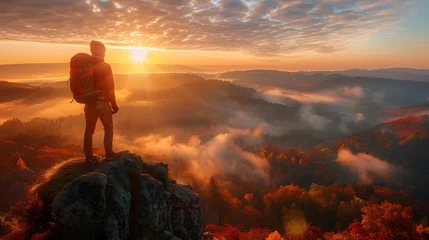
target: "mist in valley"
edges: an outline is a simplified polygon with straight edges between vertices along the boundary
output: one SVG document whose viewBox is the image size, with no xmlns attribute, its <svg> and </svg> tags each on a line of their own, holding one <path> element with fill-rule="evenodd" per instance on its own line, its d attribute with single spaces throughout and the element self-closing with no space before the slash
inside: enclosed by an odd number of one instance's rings
<svg viewBox="0 0 429 240">
<path fill-rule="evenodd" d="M 204 223 L 209 224 L 240 224 L 247 229 L 266 226 L 272 229 L 283 229 L 282 223 L 274 219 L 283 218 L 282 210 L 276 208 L 275 202 L 294 196 L 299 203 L 303 197 L 312 199 L 299 206 L 302 216 L 326 231 L 346 228 L 354 218 L 361 216 L 359 211 L 346 218 L 330 216 L 327 212 L 315 217 L 315 208 L 327 208 L 320 195 L 336 191 L 343 204 L 335 204 L 335 211 L 343 211 L 344 204 L 357 204 L 356 201 L 389 200 L 422 208 L 414 199 L 429 200 L 424 181 L 429 166 L 422 161 L 427 151 L 423 147 L 429 140 L 429 122 L 422 113 L 428 111 L 429 83 L 321 74 L 276 72 L 272 78 L 270 72 L 246 71 L 211 75 L 176 73 L 116 74 L 115 78 L 117 101 L 121 111 L 114 116 L 114 151 L 128 150 L 142 156 L 145 161 L 168 163 L 170 176 L 182 184 L 189 184 L 200 194 L 204 205 Z M 24 185 L 36 181 L 46 169 L 65 160 L 82 156 L 83 131 L 85 124 L 82 105 L 72 101 L 67 81 L 44 80 L 35 82 L 0 82 L 0 135 L 3 163 L 4 186 L 16 180 Z M 96 153 L 103 155 L 103 128 L 99 121 L 94 138 Z M 1 207 L 6 210 L 11 202 L 24 198 L 25 192 L 14 192 Z M 248 222 L 243 222 L 241 216 L 248 216 L 250 210 L 259 216 Z M 23 166 L 33 173 L 22 179 Z M 352 190 L 354 198 L 341 194 Z M 400 193 L 406 193 L 402 200 L 395 200 Z M 417 216 L 423 218 L 427 211 L 423 211 Z M 321 221 L 325 218 L 336 219 L 331 221 Z M 258 81 L 256 76 L 267 76 Z M 373 190 L 363 191 L 364 186 Z M 359 202 L 360 209 L 366 204 Z"/>
</svg>

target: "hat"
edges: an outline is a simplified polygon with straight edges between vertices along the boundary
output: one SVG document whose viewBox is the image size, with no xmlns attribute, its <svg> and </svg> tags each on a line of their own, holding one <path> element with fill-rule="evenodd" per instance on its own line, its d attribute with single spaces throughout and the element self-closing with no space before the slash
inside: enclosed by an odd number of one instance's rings
<svg viewBox="0 0 429 240">
<path fill-rule="evenodd" d="M 91 41 L 90 46 L 90 50 L 93 55 L 102 56 L 104 57 L 106 50 L 105 45 L 102 43 L 98 41 Z"/>
</svg>

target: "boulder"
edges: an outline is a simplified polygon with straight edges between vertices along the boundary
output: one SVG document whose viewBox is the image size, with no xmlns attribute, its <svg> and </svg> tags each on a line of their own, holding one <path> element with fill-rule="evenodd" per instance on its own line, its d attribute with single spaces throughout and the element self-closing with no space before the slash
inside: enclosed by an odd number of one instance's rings
<svg viewBox="0 0 429 240">
<path fill-rule="evenodd" d="M 56 172 L 51 174 L 50 179 L 55 179 L 56 183 L 52 183 L 47 178 L 37 189 L 50 189 L 49 184 L 59 186 L 59 176 L 71 176 L 63 171 L 71 171 L 74 175 L 78 171 L 76 165 L 85 170 L 84 174 L 65 182 L 53 197 L 49 207 L 49 211 L 53 221 L 51 230 L 56 238 L 61 239 L 114 239 L 161 240 L 173 239 L 178 240 L 203 240 L 203 228 L 202 213 L 199 200 L 199 195 L 192 191 L 190 187 L 176 184 L 168 178 L 168 166 L 160 163 L 146 163 L 142 161 L 141 157 L 129 152 L 123 152 L 118 158 L 107 161 L 103 161 L 91 168 L 82 167 L 84 163 L 77 162 L 64 164 L 65 168 L 57 167 Z"/>
<path fill-rule="evenodd" d="M 104 233 L 103 232 L 104 215 L 106 208 L 106 201 L 105 192 L 107 181 L 107 176 L 102 174 L 95 173 L 91 173 L 79 177 L 75 180 L 65 186 L 58 196 L 54 199 L 50 207 L 50 213 L 56 224 L 56 231 L 61 238 L 73 239 L 77 237 L 88 236 L 91 240 Z"/>
<path fill-rule="evenodd" d="M 136 217 L 135 227 L 138 238 L 147 240 L 156 239 L 166 239 L 165 231 L 172 231 L 171 222 L 171 208 L 172 204 L 171 199 L 171 194 L 167 192 L 162 183 L 158 180 L 147 174 L 143 174 L 141 180 L 141 186 L 137 194 L 138 198 L 136 202 L 136 208 L 140 210 L 135 213 L 141 214 Z"/>
<path fill-rule="evenodd" d="M 202 225 L 200 225 L 203 221 L 202 216 L 202 212 L 201 207 L 199 201 L 199 195 L 191 190 L 189 188 L 187 185 L 180 185 L 176 184 L 172 186 L 172 222 L 174 231 L 177 236 L 184 240 L 202 239 L 204 233 L 204 229 Z M 193 226 L 202 226 L 197 228 Z"/>
</svg>

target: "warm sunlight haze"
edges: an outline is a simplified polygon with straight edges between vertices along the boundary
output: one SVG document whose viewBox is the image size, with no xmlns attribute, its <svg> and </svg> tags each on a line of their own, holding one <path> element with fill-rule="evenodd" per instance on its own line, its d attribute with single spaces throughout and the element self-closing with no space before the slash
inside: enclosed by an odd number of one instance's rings
<svg viewBox="0 0 429 240">
<path fill-rule="evenodd" d="M 136 64 L 140 63 L 144 63 L 145 62 L 147 58 L 147 52 L 149 51 L 143 48 L 133 48 L 129 51 L 131 52 L 130 55 L 131 60 Z"/>
</svg>

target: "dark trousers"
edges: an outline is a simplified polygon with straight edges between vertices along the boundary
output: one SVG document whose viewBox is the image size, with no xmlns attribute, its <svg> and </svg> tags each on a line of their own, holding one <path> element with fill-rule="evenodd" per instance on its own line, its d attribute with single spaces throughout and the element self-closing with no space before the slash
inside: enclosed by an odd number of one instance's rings
<svg viewBox="0 0 429 240">
<path fill-rule="evenodd" d="M 104 127 L 104 146 L 106 155 L 113 154 L 113 127 L 112 110 L 109 102 L 105 101 L 98 101 L 93 103 L 87 103 L 84 110 L 85 114 L 86 124 L 84 139 L 84 153 L 86 157 L 92 156 L 93 152 L 93 136 L 96 126 L 98 119 L 100 119 Z"/>
</svg>

